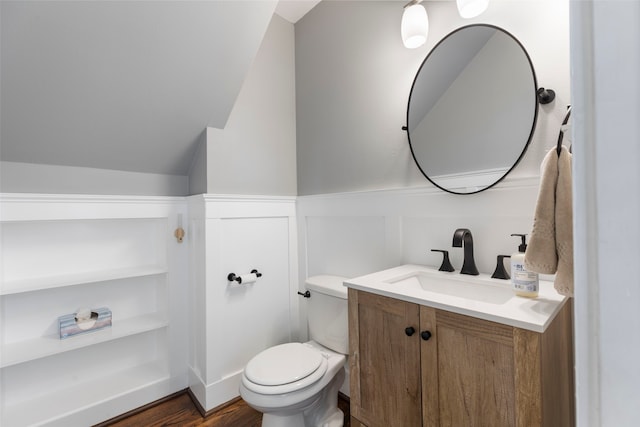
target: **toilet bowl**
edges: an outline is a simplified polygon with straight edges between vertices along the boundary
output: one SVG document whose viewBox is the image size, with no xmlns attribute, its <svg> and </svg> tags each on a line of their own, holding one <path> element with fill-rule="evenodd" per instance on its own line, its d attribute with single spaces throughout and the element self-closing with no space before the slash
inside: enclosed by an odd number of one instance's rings
<svg viewBox="0 0 640 427">
<path fill-rule="evenodd" d="M 343 414 L 337 407 L 338 392 L 345 378 L 344 367 L 346 359 L 345 355 L 334 352 L 310 340 L 306 343 L 291 343 L 273 347 L 254 357 L 249 363 L 242 376 L 240 390 L 241 397 L 253 408 L 263 413 L 263 427 L 301 427 L 306 426 L 341 427 L 343 423 Z M 310 363 L 301 363 L 301 356 L 305 356 Z M 276 355 L 281 356 L 276 361 Z"/>
<path fill-rule="evenodd" d="M 309 278 L 306 283 L 310 292 L 308 320 L 311 340 L 305 343 L 287 343 L 268 348 L 252 358 L 247 364 L 242 375 L 240 387 L 240 395 L 248 405 L 263 413 L 262 427 L 343 427 L 344 415 L 337 406 L 338 392 L 345 379 L 345 367 L 348 351 L 347 290 L 342 284 L 345 278 L 324 275 Z"/>
</svg>

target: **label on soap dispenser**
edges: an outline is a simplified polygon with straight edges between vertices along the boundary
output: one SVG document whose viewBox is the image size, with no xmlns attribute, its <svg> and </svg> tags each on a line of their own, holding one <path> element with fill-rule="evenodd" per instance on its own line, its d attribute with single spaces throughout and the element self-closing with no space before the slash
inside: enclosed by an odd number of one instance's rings
<svg viewBox="0 0 640 427">
<path fill-rule="evenodd" d="M 536 273 L 532 273 L 527 271 L 517 271 L 514 273 L 512 273 L 512 281 L 514 289 L 519 291 L 530 292 L 538 292 L 538 278 Z"/>
<path fill-rule="evenodd" d="M 528 271 L 525 268 L 523 262 L 525 257 L 521 256 L 522 260 L 518 259 L 521 257 L 516 256 L 514 261 L 512 255 L 511 270 L 511 280 L 514 291 L 523 296 L 536 296 L 539 290 L 539 282 L 537 273 Z"/>
</svg>

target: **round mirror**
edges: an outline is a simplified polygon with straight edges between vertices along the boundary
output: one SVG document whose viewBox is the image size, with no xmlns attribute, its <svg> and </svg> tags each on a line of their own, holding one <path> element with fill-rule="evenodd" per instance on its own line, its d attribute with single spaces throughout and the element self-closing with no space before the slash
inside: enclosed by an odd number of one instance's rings
<svg viewBox="0 0 640 427">
<path fill-rule="evenodd" d="M 458 194 L 472 194 L 488 189 L 503 179 L 516 165 L 524 154 L 533 134 L 537 118 L 538 101 L 536 93 L 537 83 L 532 63 L 523 46 L 509 33 L 495 26 L 480 24 L 460 28 L 449 34 L 434 47 L 423 62 L 414 79 L 408 103 L 406 128 L 413 157 L 424 176 L 436 186 L 448 192 Z"/>
</svg>

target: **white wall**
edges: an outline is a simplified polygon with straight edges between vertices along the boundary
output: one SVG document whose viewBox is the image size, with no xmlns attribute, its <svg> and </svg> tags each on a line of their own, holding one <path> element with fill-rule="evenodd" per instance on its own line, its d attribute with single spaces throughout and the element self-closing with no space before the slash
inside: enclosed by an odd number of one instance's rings
<svg viewBox="0 0 640 427">
<path fill-rule="evenodd" d="M 279 16 L 274 15 L 224 129 L 207 128 L 207 193 L 218 194 L 296 195 L 296 135 L 294 52 L 294 26 Z"/>
<path fill-rule="evenodd" d="M 571 1 L 571 28 L 572 90 L 574 94 L 573 130 L 576 147 L 574 158 L 574 219 L 575 269 L 577 421 L 580 426 L 598 427 L 636 426 L 640 417 L 638 398 L 640 391 L 640 287 L 634 273 L 640 257 L 640 170 L 638 166 L 640 159 L 640 124 L 637 119 L 640 114 L 640 52 L 638 48 L 640 3 L 627 1 Z"/>
<path fill-rule="evenodd" d="M 458 27 L 476 22 L 494 24 L 510 32 L 524 45 L 531 57 L 537 76 L 539 85 L 556 90 L 557 98 L 553 104 L 542 106 L 533 142 L 525 157 L 513 172 L 513 176 L 537 176 L 540 163 L 547 149 L 555 143 L 560 123 L 569 102 L 569 54 L 568 1 L 548 0 L 496 1 L 491 2 L 487 11 L 477 19 L 464 20 L 458 16 L 454 2 L 424 2 L 430 21 L 429 39 L 423 47 L 413 50 L 403 48 L 399 28 L 403 5 L 397 2 L 373 1 L 355 1 L 321 2 L 296 24 L 296 80 L 297 116 L 298 194 L 303 195 L 424 185 L 426 181 L 413 163 L 405 132 L 400 130 L 406 121 L 407 100 L 416 71 L 427 54 L 437 41 Z"/>
<path fill-rule="evenodd" d="M 297 262 L 295 203 L 294 197 L 197 195 L 189 198 L 190 272 L 189 299 L 190 334 L 189 367 L 191 389 L 204 409 L 209 410 L 238 396 L 241 372 L 248 361 L 261 351 L 269 347 L 294 340 L 298 338 Z M 229 273 L 240 275 L 248 273 L 255 268 L 263 275 L 255 283 L 242 285 L 226 280 Z"/>
<path fill-rule="evenodd" d="M 304 277 L 324 273 L 353 277 L 404 263 L 412 263 L 439 267 L 442 254 L 431 253 L 431 249 L 448 249 L 453 266 L 459 271 L 463 260 L 463 249 L 451 247 L 454 230 L 460 227 L 469 228 L 473 234 L 476 265 L 481 272 L 491 274 L 496 267 L 496 256 L 500 254 L 509 255 L 517 250 L 520 238 L 510 237 L 511 233 L 530 233 L 537 191 L 537 179 L 520 179 L 507 184 L 500 184 L 493 190 L 463 197 L 446 193 L 429 187 L 305 196 L 298 197 L 298 221 L 300 242 L 300 264 L 301 284 Z"/>
</svg>

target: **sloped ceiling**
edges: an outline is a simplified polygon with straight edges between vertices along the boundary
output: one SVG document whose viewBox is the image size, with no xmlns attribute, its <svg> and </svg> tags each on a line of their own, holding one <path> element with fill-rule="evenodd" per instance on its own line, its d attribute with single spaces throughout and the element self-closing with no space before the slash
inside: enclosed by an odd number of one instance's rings
<svg viewBox="0 0 640 427">
<path fill-rule="evenodd" d="M 207 126 L 224 128 L 245 76 L 255 56 L 274 11 L 277 1 L 1 1 L 1 124 L 0 159 L 6 161 L 87 167 L 162 174 L 187 175 L 198 137 Z"/>
<path fill-rule="evenodd" d="M 275 10 L 275 13 L 290 22 L 295 24 L 299 20 L 322 0 L 279 0 Z"/>
</svg>

